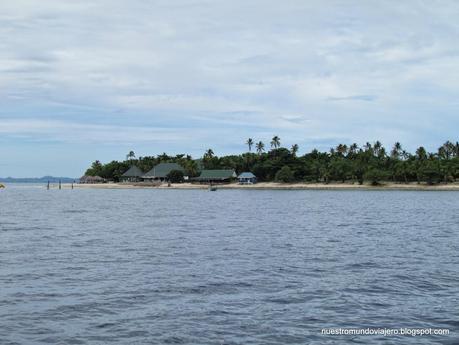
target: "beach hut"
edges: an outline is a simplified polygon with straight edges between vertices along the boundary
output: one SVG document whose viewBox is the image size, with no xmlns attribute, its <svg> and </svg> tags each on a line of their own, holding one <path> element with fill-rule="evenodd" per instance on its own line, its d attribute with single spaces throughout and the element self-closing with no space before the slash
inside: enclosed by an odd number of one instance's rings
<svg viewBox="0 0 459 345">
<path fill-rule="evenodd" d="M 180 165 L 177 163 L 160 163 L 154 167 L 149 171 L 141 177 L 145 180 L 158 180 L 162 181 L 166 180 L 169 173 L 174 170 L 177 170 L 182 172 L 185 173 L 185 169 Z"/>
<path fill-rule="evenodd" d="M 82 184 L 91 184 L 104 183 L 105 181 L 105 179 L 99 176 L 90 176 L 84 175 L 86 176 L 81 177 L 79 181 Z"/>
<path fill-rule="evenodd" d="M 254 184 L 257 182 L 257 178 L 256 177 L 253 173 L 249 172 L 242 172 L 238 177 L 239 184 Z"/>
<path fill-rule="evenodd" d="M 199 177 L 194 178 L 195 181 L 198 181 L 202 183 L 222 183 L 229 182 L 234 178 L 238 177 L 237 176 L 234 170 L 230 169 L 216 169 L 214 170 L 202 170 L 202 171 Z"/>
<path fill-rule="evenodd" d="M 138 182 L 142 180 L 142 175 L 143 177 L 144 173 L 141 169 L 134 165 L 132 165 L 121 177 L 121 181 L 124 182 Z"/>
</svg>

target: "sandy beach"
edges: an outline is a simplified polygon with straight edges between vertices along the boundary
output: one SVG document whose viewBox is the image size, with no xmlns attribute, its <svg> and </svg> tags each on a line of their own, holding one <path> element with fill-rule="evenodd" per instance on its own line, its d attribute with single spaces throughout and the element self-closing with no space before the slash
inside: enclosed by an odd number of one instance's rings
<svg viewBox="0 0 459 345">
<path fill-rule="evenodd" d="M 443 191 L 459 191 L 459 183 L 441 184 L 435 185 L 419 184 L 415 183 L 407 184 L 385 183 L 378 186 L 373 186 L 369 184 L 363 184 L 363 185 L 347 183 L 332 183 L 328 184 L 318 183 L 294 183 L 290 184 L 270 182 L 262 182 L 252 185 L 241 185 L 236 183 L 217 185 L 217 189 L 234 189 L 257 190 L 420 190 Z M 169 186 L 166 184 L 156 185 L 141 183 L 106 183 L 102 184 L 74 184 L 74 189 L 142 189 L 146 188 L 167 189 L 208 189 L 208 185 L 204 184 L 194 184 L 190 183 L 172 184 Z M 71 184 L 63 184 L 62 187 L 66 189 L 71 188 Z M 50 188 L 55 188 L 58 186 L 53 186 Z"/>
</svg>

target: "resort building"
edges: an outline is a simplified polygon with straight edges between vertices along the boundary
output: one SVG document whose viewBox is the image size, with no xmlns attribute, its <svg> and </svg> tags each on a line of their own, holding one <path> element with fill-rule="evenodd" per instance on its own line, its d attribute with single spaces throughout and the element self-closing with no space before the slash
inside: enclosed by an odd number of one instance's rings
<svg viewBox="0 0 459 345">
<path fill-rule="evenodd" d="M 199 177 L 194 178 L 195 181 L 198 181 L 202 183 L 221 183 L 230 182 L 232 179 L 237 177 L 237 176 L 234 170 L 230 169 L 224 169 L 222 170 L 202 170 L 202 171 Z"/>
<path fill-rule="evenodd" d="M 138 182 L 142 180 L 142 175 L 143 177 L 144 173 L 141 169 L 134 165 L 132 165 L 121 177 L 121 181 L 124 182 Z"/>
<path fill-rule="evenodd" d="M 239 184 L 254 184 L 257 182 L 257 178 L 256 177 L 253 173 L 249 172 L 242 172 L 238 177 Z"/>
<path fill-rule="evenodd" d="M 176 163 L 160 163 L 153 168 L 141 177 L 146 181 L 151 180 L 158 180 L 162 181 L 166 180 L 167 177 L 170 172 L 176 170 L 180 171 L 184 173 L 185 173 L 185 169 L 180 165 Z"/>
<path fill-rule="evenodd" d="M 85 175 L 79 179 L 79 183 L 82 184 L 91 184 L 104 183 L 106 182 L 105 179 L 99 176 L 89 176 Z"/>
</svg>

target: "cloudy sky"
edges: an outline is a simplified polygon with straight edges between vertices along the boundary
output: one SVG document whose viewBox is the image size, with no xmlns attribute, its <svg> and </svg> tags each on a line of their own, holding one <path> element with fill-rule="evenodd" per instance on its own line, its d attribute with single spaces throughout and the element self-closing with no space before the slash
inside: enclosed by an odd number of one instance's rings
<svg viewBox="0 0 459 345">
<path fill-rule="evenodd" d="M 447 140 L 458 140 L 459 124 L 459 1 L 409 1 L 217 0 L 15 0 L 0 2 L 0 176 L 39 176 L 47 174 L 79 177 L 92 160 L 122 159 L 130 149 L 141 155 L 190 153 L 197 157 L 210 147 L 218 154 L 238 153 L 245 149 L 244 141 L 249 137 L 268 143 L 273 134 L 280 136 L 283 145 L 299 144 L 301 154 L 315 148 L 326 150 L 335 144 L 380 140 L 387 146 L 398 140 L 411 151 L 421 144 L 432 150 Z"/>
</svg>

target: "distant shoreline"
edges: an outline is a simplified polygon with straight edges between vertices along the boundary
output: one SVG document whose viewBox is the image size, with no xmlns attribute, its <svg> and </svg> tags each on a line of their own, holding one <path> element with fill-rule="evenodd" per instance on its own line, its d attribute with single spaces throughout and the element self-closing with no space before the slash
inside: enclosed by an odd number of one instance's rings
<svg viewBox="0 0 459 345">
<path fill-rule="evenodd" d="M 444 184 L 430 185 L 413 183 L 407 184 L 385 183 L 377 186 L 373 186 L 369 184 L 334 183 L 327 184 L 319 183 L 293 183 L 289 184 L 285 183 L 266 182 L 263 182 L 252 185 L 241 185 L 237 183 L 214 185 L 219 189 L 224 189 L 229 190 L 233 189 L 246 190 L 398 190 L 421 191 L 459 191 L 459 183 Z M 105 183 L 103 184 L 74 184 L 74 189 L 208 189 L 208 185 L 204 184 L 197 184 L 185 183 L 168 185 L 163 183 L 162 185 L 158 186 L 139 183 Z M 71 184 L 62 184 L 62 188 L 66 189 L 71 188 Z M 51 187 L 56 189 L 56 186 Z"/>
</svg>

